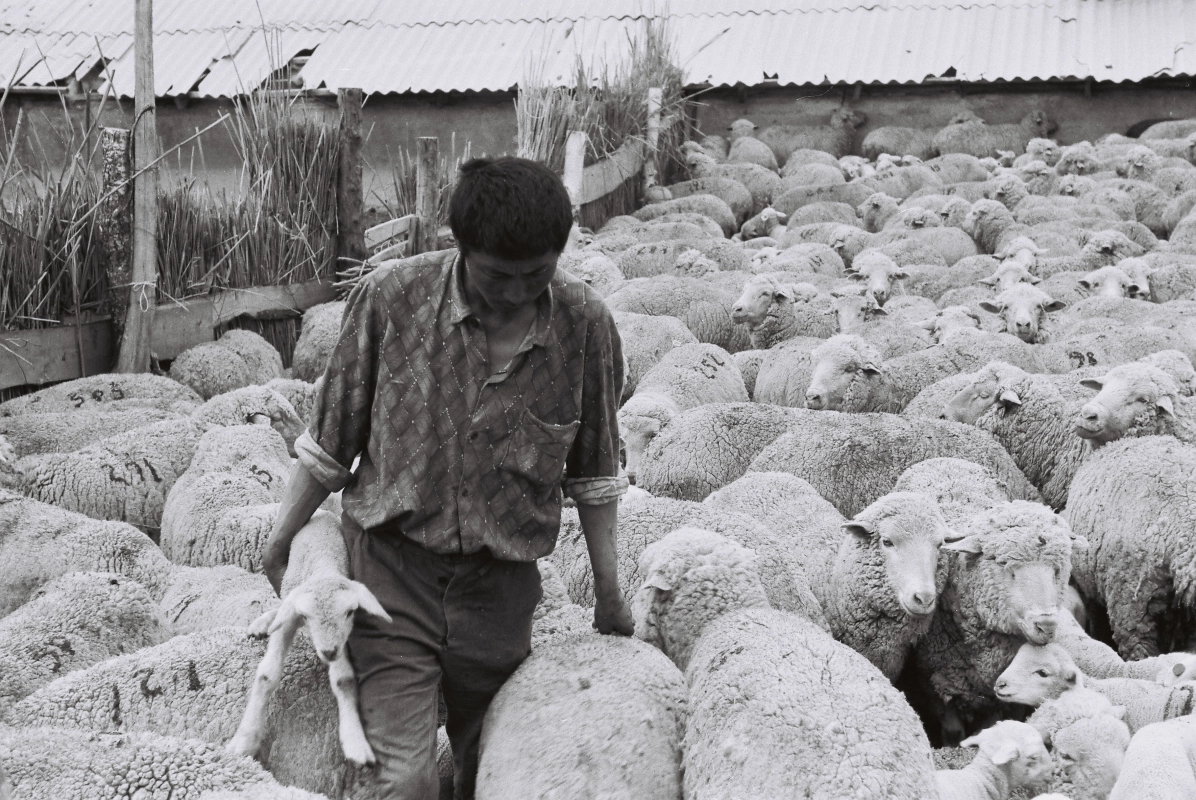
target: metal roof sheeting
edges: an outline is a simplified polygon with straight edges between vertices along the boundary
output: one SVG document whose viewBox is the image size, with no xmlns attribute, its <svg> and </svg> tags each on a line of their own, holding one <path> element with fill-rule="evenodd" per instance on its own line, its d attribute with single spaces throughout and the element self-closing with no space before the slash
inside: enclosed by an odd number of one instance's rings
<svg viewBox="0 0 1196 800">
<path fill-rule="evenodd" d="M 959 81 L 979 81 L 1089 78 L 1116 82 L 1196 74 L 1196 1 L 1178 0 L 673 0 L 670 16 L 677 54 L 691 84 L 752 85 L 774 79 L 780 84 L 909 83 L 951 74 Z M 410 0 L 156 0 L 155 86 L 159 94 L 179 94 L 195 88 L 203 95 L 226 96 L 254 88 L 299 51 L 315 50 L 300 74 L 307 88 L 357 86 L 370 93 L 505 90 L 515 87 L 533 61 L 543 61 L 546 80 L 569 82 L 578 57 L 589 63 L 611 62 L 650 15 L 651 0 L 439 0 L 435 3 Z M 132 92 L 131 0 L 0 0 L 0 80 L 40 86 L 84 75 L 99 60 L 98 38 L 114 76 L 113 87 L 121 96 Z"/>
</svg>

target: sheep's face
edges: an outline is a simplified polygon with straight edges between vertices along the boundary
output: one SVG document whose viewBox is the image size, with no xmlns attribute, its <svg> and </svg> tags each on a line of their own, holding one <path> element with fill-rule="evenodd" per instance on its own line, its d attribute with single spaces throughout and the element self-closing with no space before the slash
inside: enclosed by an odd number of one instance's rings
<svg viewBox="0 0 1196 800">
<path fill-rule="evenodd" d="M 986 191 L 986 197 L 1001 203 L 1008 208 L 1012 210 L 1028 195 L 1028 191 L 1021 179 L 1013 175 L 1007 175 L 1000 178 L 995 182 L 994 186 Z"/>
<path fill-rule="evenodd" d="M 1037 285 L 1042 280 L 1029 272 L 1026 262 L 1027 256 L 1032 267 L 1035 256 L 1028 251 L 1019 251 L 1018 255 L 1010 258 L 1003 262 L 992 276 L 977 281 L 982 284 L 995 287 L 999 291 L 1003 291 L 1023 282 L 1032 285 Z"/>
<path fill-rule="evenodd" d="M 862 254 L 854 260 L 849 275 L 850 279 L 864 284 L 866 292 L 871 294 L 879 306 L 883 306 L 890 296 L 894 282 L 906 279 L 909 273 L 898 266 L 890 258 L 879 253 Z"/>
<path fill-rule="evenodd" d="M 1105 230 L 1097 232 L 1089 237 L 1082 250 L 1081 255 L 1090 263 L 1111 266 L 1126 258 L 1141 255 L 1143 250 L 1121 232 Z"/>
<path fill-rule="evenodd" d="M 618 422 L 626 460 L 625 471 L 628 480 L 634 485 L 638 472 L 638 465 L 647 446 L 659 433 L 665 422 L 657 417 L 626 412 L 622 408 L 618 414 Z"/>
<path fill-rule="evenodd" d="M 1121 720 L 1109 714 L 1099 714 L 1079 720 L 1052 735 L 1052 744 L 1059 771 L 1073 797 L 1108 797 L 1120 774 L 1131 736 L 1127 725 Z"/>
<path fill-rule="evenodd" d="M 1082 407 L 1075 425 L 1075 433 L 1082 438 L 1102 444 L 1122 438 L 1133 428 L 1147 426 L 1160 416 L 1173 416 L 1179 393 L 1177 385 L 1171 377 L 1158 368 L 1145 364 L 1133 363 L 1116 367 L 1101 379 L 1088 379 L 1081 382 L 1086 388 L 1097 390 L 1098 394 Z"/>
<path fill-rule="evenodd" d="M 858 111 L 845 107 L 840 107 L 833 112 L 830 119 L 831 126 L 849 126 L 853 128 L 858 128 L 865 124 L 867 120 L 867 116 L 864 112 Z"/>
<path fill-rule="evenodd" d="M 1024 642 L 1011 663 L 998 678 L 994 685 L 994 692 L 1001 701 L 1037 707 L 1081 683 L 1081 677 L 1071 658 L 1060 645 L 1053 643 L 1042 646 Z"/>
<path fill-rule="evenodd" d="M 1031 786 L 1046 780 L 1053 768 L 1053 763 L 1040 733 L 1026 723 L 1004 720 L 961 742 L 962 747 L 979 747 L 979 758 L 986 759 L 1003 770 L 1008 777 L 1011 790 Z"/>
<path fill-rule="evenodd" d="M 836 313 L 840 331 L 845 333 L 859 329 L 873 319 L 888 315 L 871 294 L 863 293 L 856 295 L 836 296 L 835 303 Z"/>
<path fill-rule="evenodd" d="M 1052 299 L 1044 292 L 1028 284 L 1020 283 L 1004 291 L 992 301 L 981 301 L 980 306 L 983 310 L 999 315 L 1005 323 L 1004 330 L 1029 344 L 1038 342 L 1041 325 L 1044 315 L 1066 307 L 1066 303 Z"/>
<path fill-rule="evenodd" d="M 857 212 L 868 230 L 875 232 L 880 229 L 881 218 L 895 212 L 898 208 L 896 200 L 883 193 L 875 193 L 857 207 Z"/>
<path fill-rule="evenodd" d="M 391 618 L 368 589 L 361 583 L 339 576 L 310 577 L 289 593 L 283 601 L 270 628 L 270 634 L 284 625 L 302 622 L 307 628 L 318 658 L 326 664 L 345 656 L 344 648 L 353 627 L 355 614 L 359 611 L 390 623 Z"/>
<path fill-rule="evenodd" d="M 918 325 L 928 331 L 934 343 L 940 343 L 957 331 L 970 329 L 974 330 L 979 328 L 980 324 L 979 320 L 968 308 L 961 306 L 952 306 L 939 311 L 934 317 L 921 321 Z"/>
<path fill-rule="evenodd" d="M 882 610 L 888 610 L 894 599 L 901 610 L 912 617 L 926 619 L 934 612 L 946 575 L 945 569 L 940 569 L 940 548 L 947 539 L 953 536 L 933 498 L 913 493 L 900 492 L 888 494 L 842 526 L 849 537 L 843 544 L 844 548 L 861 547 L 869 550 L 882 561 L 889 596 L 878 600 Z"/>
<path fill-rule="evenodd" d="M 794 301 L 793 291 L 788 287 L 771 280 L 762 280 L 752 279 L 746 284 L 741 295 L 732 308 L 732 321 L 738 324 L 745 324 L 754 329 L 762 325 L 770 313 L 775 316 L 785 304 L 791 305 Z"/>
<path fill-rule="evenodd" d="M 1099 296 L 1119 298 L 1129 297 L 1139 292 L 1139 287 L 1121 270 L 1115 267 L 1106 267 L 1087 274 L 1077 280 L 1078 285 L 1084 289 Z"/>
<path fill-rule="evenodd" d="M 811 381 L 806 393 L 806 407 L 813 410 L 843 410 L 846 397 L 850 394 L 868 394 L 867 390 L 859 392 L 856 384 L 878 382 L 882 377 L 882 362 L 876 350 L 858 337 L 840 334 L 814 349 L 811 354 L 812 370 Z"/>
<path fill-rule="evenodd" d="M 733 142 L 737 139 L 750 136 L 754 136 L 758 126 L 749 120 L 745 119 L 740 119 L 733 122 L 728 128 L 730 141 Z"/>
<path fill-rule="evenodd" d="M 1058 144 L 1052 140 L 1040 137 L 1033 139 L 1028 143 L 1026 151 L 1031 160 L 1040 160 L 1047 166 L 1054 166 L 1058 161 L 1061 154 L 1061 150 Z"/>
</svg>

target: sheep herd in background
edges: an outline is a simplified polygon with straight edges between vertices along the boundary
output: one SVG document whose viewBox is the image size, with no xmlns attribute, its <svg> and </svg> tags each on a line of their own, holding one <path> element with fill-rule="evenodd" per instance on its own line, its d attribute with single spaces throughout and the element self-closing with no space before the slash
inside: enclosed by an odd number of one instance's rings
<svg viewBox="0 0 1196 800">
<path fill-rule="evenodd" d="M 632 640 L 592 633 L 593 581 L 576 510 L 564 509 L 557 550 L 540 564 L 545 593 L 535 617 L 532 654 L 495 699 L 483 735 L 477 797 L 811 798 L 1156 800 L 1196 796 L 1196 652 L 1196 126 L 1163 123 L 1141 135 L 1059 146 L 1042 111 L 1002 126 L 962 113 L 942 129 L 876 128 L 855 148 L 863 115 L 844 106 L 822 127 L 730 125 L 730 135 L 685 143 L 689 180 L 649 189 L 644 208 L 577 235 L 559 263 L 606 300 L 623 339 L 625 392 L 618 420 L 632 488 L 619 504 L 618 572 L 637 624 Z M 334 494 L 300 536 L 280 602 L 261 573 L 261 554 L 344 307 L 334 302 L 307 311 L 290 370 L 263 338 L 240 330 L 180 355 L 166 376 L 101 374 L 0 403 L 0 784 L 27 798 L 374 798 L 344 643 L 351 612 L 382 613 L 372 595 L 346 578 Z M 452 775 L 444 730 L 439 741 L 442 781 Z"/>
</svg>

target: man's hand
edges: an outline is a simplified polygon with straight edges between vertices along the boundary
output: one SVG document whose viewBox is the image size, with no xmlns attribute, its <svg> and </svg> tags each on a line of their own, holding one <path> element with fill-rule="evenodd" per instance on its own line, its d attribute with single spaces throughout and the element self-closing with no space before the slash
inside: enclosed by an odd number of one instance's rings
<svg viewBox="0 0 1196 800">
<path fill-rule="evenodd" d="M 292 466 L 272 531 L 263 549 L 263 568 L 267 578 L 274 590 L 281 596 L 281 583 L 286 571 L 292 541 L 301 528 L 308 522 L 314 513 L 330 494 L 299 461 Z"/>
<path fill-rule="evenodd" d="M 286 571 L 289 558 L 290 540 L 282 537 L 271 536 L 268 540 L 264 549 L 262 563 L 266 577 L 276 593 L 281 597 L 281 582 Z"/>
<path fill-rule="evenodd" d="M 634 624 L 629 606 L 620 591 L 616 588 L 613 592 L 606 592 L 596 597 L 593 627 L 601 634 L 615 634 L 625 636 L 631 636 L 634 632 Z"/>
</svg>

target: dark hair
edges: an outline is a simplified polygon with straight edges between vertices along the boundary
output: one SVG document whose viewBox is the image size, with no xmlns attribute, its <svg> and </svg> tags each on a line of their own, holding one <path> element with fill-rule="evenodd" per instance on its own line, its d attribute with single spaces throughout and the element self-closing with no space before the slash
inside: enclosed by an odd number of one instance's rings
<svg viewBox="0 0 1196 800">
<path fill-rule="evenodd" d="M 561 180 L 547 167 L 535 161 L 513 157 L 502 157 L 497 159 L 477 158 L 462 164 L 450 202 L 449 223 L 461 253 L 480 251 L 501 258 L 520 260 L 539 257 L 551 251 L 563 252 L 573 222 L 571 201 Z"/>
</svg>

